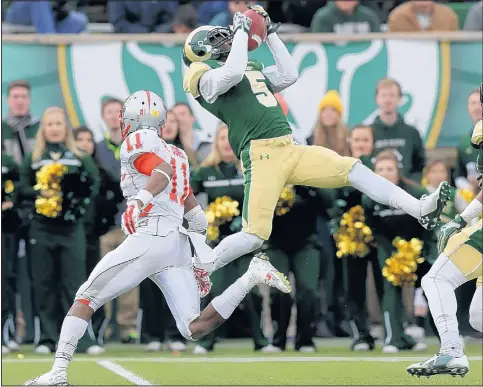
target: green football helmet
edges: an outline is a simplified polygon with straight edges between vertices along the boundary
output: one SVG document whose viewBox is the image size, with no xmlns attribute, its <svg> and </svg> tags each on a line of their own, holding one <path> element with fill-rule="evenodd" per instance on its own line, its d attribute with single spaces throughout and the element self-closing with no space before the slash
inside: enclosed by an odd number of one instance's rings
<svg viewBox="0 0 483 387">
<path fill-rule="evenodd" d="M 226 27 L 214 26 L 201 26 L 191 32 L 185 42 L 183 52 L 183 61 L 188 66 L 194 62 L 203 62 L 209 60 L 223 60 L 230 52 L 233 35 L 230 29 Z"/>
</svg>

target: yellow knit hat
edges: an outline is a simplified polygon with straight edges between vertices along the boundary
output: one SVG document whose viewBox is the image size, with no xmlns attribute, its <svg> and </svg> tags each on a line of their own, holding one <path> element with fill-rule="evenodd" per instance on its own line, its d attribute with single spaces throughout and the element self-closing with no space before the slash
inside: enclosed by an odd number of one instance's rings
<svg viewBox="0 0 483 387">
<path fill-rule="evenodd" d="M 341 116 L 342 114 L 342 101 L 339 94 L 336 90 L 329 90 L 319 103 L 319 112 L 326 107 L 331 107 L 335 109 Z"/>
</svg>

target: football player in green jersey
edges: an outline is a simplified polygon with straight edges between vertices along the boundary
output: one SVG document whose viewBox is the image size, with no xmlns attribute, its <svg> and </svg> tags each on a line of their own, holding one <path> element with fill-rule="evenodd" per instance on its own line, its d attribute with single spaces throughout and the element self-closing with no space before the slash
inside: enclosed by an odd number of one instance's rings
<svg viewBox="0 0 483 387">
<path fill-rule="evenodd" d="M 245 191 L 243 209 L 243 230 L 224 239 L 215 249 L 215 268 L 222 267 L 238 257 L 258 249 L 270 236 L 274 211 L 282 189 L 287 184 L 311 186 L 321 188 L 335 188 L 350 185 L 366 194 L 374 200 L 403 210 L 417 219 L 426 228 L 430 229 L 436 226 L 441 212 L 449 196 L 450 188 L 446 182 L 442 183 L 434 193 L 418 200 L 385 179 L 375 174 L 356 159 L 348 157 L 342 157 L 330 150 L 319 146 L 307 146 L 296 144 L 292 137 L 290 127 L 274 95 L 295 83 L 298 77 L 298 70 L 283 42 L 277 35 L 279 24 L 272 23 L 267 13 L 259 6 L 254 5 L 253 9 L 264 17 L 268 35 L 266 41 L 275 61 L 275 65 L 266 67 L 258 61 L 248 60 L 248 35 L 252 20 L 240 12 L 234 15 L 232 28 L 202 26 L 193 31 L 186 40 L 183 54 L 185 63 L 189 66 L 184 76 L 183 84 L 186 92 L 191 94 L 203 107 L 229 126 L 229 140 L 232 148 L 242 163 L 245 183 Z"/>
<path fill-rule="evenodd" d="M 471 325 L 479 332 L 483 331 L 483 266 L 482 259 L 483 249 L 482 210 L 483 194 L 481 190 L 476 198 L 459 214 L 453 220 L 442 227 L 438 237 L 438 246 L 440 254 L 428 273 L 422 278 L 421 285 L 427 297 L 431 313 L 441 339 L 441 349 L 437 354 L 423 362 L 410 365 L 407 369 L 408 374 L 419 376 L 429 376 L 441 374 L 459 375 L 464 376 L 469 370 L 469 362 L 464 352 L 458 328 L 456 313 L 458 308 L 455 293 L 455 289 L 467 282 L 477 278 L 477 287 L 471 303 L 469 312 Z M 475 123 L 470 145 L 479 150 L 478 159 L 478 172 L 482 174 L 481 163 L 483 155 L 483 128 L 481 119 Z"/>
</svg>

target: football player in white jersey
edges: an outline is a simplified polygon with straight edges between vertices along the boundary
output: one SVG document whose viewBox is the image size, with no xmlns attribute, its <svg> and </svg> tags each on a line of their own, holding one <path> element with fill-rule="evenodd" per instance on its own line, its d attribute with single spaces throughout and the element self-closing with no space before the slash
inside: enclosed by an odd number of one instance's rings
<svg viewBox="0 0 483 387">
<path fill-rule="evenodd" d="M 291 291 L 289 282 L 265 259 L 255 257 L 250 264 L 248 271 L 200 312 L 200 296 L 194 273 L 188 234 L 182 225 L 184 218 L 189 224 L 188 230 L 202 233 L 206 231 L 207 222 L 203 211 L 190 191 L 189 182 L 189 168 L 186 154 L 180 149 L 168 145 L 159 137 L 166 118 L 166 108 L 160 97 L 150 91 L 138 91 L 130 96 L 125 102 L 120 115 L 122 133 L 124 140 L 121 149 L 121 187 L 127 200 L 127 208 L 123 216 L 123 227 L 129 235 L 119 247 L 105 256 L 94 269 L 87 281 L 79 288 L 74 302 L 63 323 L 52 370 L 32 380 L 27 381 L 24 385 L 67 385 L 67 369 L 79 340 L 84 334 L 93 313 L 107 302 L 130 290 L 148 277 L 156 283 L 163 293 L 181 334 L 187 339 L 197 340 L 207 334 L 226 321 L 246 295 L 257 284 L 264 283 L 287 293 Z"/>
</svg>

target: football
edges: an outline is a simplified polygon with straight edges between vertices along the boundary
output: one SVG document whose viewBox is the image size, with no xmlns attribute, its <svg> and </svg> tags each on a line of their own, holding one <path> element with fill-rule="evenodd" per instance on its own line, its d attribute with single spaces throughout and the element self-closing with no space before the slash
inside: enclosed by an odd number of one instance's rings
<svg viewBox="0 0 483 387">
<path fill-rule="evenodd" d="M 249 33 L 248 46 L 248 50 L 252 51 L 259 47 L 265 40 L 267 36 L 267 27 L 264 18 L 259 14 L 256 11 L 248 9 L 244 14 L 249 17 L 252 21 L 251 27 Z"/>
</svg>

